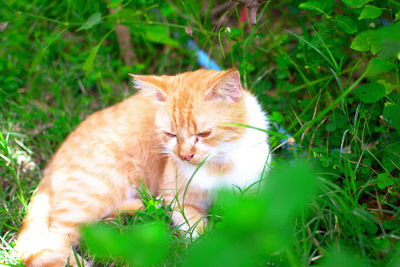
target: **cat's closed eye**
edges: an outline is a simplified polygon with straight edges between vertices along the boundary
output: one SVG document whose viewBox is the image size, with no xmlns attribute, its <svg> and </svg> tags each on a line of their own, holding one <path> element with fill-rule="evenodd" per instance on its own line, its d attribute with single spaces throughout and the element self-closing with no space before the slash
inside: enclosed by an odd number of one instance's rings
<svg viewBox="0 0 400 267">
<path fill-rule="evenodd" d="M 205 138 L 211 135 L 212 131 L 210 130 L 202 132 L 201 132 L 197 134 L 197 137 Z"/>
<path fill-rule="evenodd" d="M 176 135 L 169 132 L 164 132 L 165 135 L 171 138 L 177 137 L 176 136 Z"/>
</svg>

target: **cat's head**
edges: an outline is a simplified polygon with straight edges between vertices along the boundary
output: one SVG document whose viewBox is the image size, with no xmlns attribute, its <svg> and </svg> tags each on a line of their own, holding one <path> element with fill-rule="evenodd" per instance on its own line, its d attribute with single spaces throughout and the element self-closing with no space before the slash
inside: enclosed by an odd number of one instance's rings
<svg viewBox="0 0 400 267">
<path fill-rule="evenodd" d="M 229 147 L 243 135 L 245 128 L 229 124 L 233 123 L 246 124 L 246 112 L 239 72 L 235 69 L 224 71 L 202 70 L 187 72 L 174 76 L 132 75 L 135 79 L 135 84 L 142 94 L 146 94 L 156 102 L 158 109 L 156 113 L 156 127 L 162 141 L 165 152 L 173 156 L 176 160 L 189 163 L 196 166 L 208 155 L 208 160 L 221 161 L 229 150 Z"/>
</svg>

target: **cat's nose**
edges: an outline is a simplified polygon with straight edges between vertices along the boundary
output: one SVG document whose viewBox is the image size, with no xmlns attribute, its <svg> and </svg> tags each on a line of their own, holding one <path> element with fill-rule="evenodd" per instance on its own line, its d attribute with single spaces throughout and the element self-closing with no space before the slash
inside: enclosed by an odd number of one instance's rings
<svg viewBox="0 0 400 267">
<path fill-rule="evenodd" d="M 190 161 L 194 156 L 194 154 L 185 154 L 187 155 L 183 154 L 185 155 L 180 154 L 180 156 L 183 160 L 188 161 Z"/>
</svg>

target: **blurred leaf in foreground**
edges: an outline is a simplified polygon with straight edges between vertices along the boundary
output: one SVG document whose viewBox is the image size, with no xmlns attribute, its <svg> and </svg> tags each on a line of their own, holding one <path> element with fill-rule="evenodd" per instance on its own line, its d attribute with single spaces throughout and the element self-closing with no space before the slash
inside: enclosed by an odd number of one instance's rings
<svg viewBox="0 0 400 267">
<path fill-rule="evenodd" d="M 342 248 L 341 250 L 335 249 L 328 252 L 326 256 L 322 261 L 321 267 L 337 267 L 341 266 L 362 267 L 369 266 L 368 261 L 364 258 L 359 257 L 352 252 L 351 249 L 346 249 L 346 250 Z"/>
<path fill-rule="evenodd" d="M 280 252 L 286 249 L 290 241 L 292 233 L 292 220 L 305 206 L 314 194 L 316 186 L 316 178 L 308 164 L 299 162 L 281 164 L 271 172 L 266 179 L 258 196 L 237 196 L 227 193 L 221 193 L 218 198 L 218 205 L 222 205 L 225 212 L 223 221 L 220 228 L 204 236 L 197 242 L 192 245 L 184 262 L 184 266 L 256 266 L 272 259 L 274 253 Z"/>
<path fill-rule="evenodd" d="M 114 227 L 102 224 L 89 225 L 82 228 L 82 231 L 90 251 L 102 258 L 106 258 L 110 256 L 119 257 L 124 261 L 136 266 L 144 266 L 153 265 L 161 262 L 166 258 L 169 247 L 169 238 L 166 227 L 160 222 L 155 222 L 149 224 L 134 226 L 128 230 L 121 232 Z"/>
</svg>

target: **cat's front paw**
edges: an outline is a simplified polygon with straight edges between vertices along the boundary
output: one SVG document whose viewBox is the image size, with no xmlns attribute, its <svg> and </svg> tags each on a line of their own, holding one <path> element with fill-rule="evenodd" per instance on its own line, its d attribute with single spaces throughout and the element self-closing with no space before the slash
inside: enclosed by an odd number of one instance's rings
<svg viewBox="0 0 400 267">
<path fill-rule="evenodd" d="M 177 231 L 178 235 L 182 237 L 187 238 L 197 239 L 200 235 L 203 232 L 196 228 L 190 227 L 187 223 L 183 223 L 183 224 L 177 226 Z"/>
<path fill-rule="evenodd" d="M 197 239 L 204 231 L 205 223 L 206 223 L 204 217 L 203 219 L 202 213 L 197 212 L 193 213 L 193 210 L 186 210 L 185 208 L 185 215 L 184 215 L 179 211 L 174 211 L 172 216 L 172 220 L 174 224 L 178 229 L 179 234 L 184 237 L 189 238 Z"/>
</svg>

